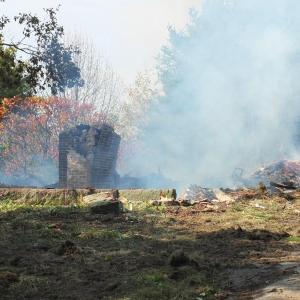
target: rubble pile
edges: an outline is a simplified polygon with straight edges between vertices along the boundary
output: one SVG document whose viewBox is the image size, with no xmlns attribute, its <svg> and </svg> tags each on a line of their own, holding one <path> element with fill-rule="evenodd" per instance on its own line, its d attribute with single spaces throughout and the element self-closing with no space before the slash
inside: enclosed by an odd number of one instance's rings
<svg viewBox="0 0 300 300">
<path fill-rule="evenodd" d="M 253 174 L 252 178 L 257 182 L 262 182 L 268 186 L 281 186 L 284 188 L 300 188 L 300 161 L 282 160 L 269 165 L 260 169 Z"/>
<path fill-rule="evenodd" d="M 250 200 L 258 198 L 263 199 L 269 197 L 270 195 L 267 190 L 267 189 L 263 184 L 259 184 L 258 187 L 254 188 L 250 188 L 230 189 L 221 189 L 224 193 L 234 201 L 245 200 Z"/>
<path fill-rule="evenodd" d="M 172 196 L 171 198 L 168 197 L 164 197 L 161 195 L 160 199 L 152 201 L 151 203 L 156 206 L 164 205 L 167 206 L 192 206 L 197 204 L 201 204 L 205 205 L 212 204 L 212 205 L 218 202 L 224 202 L 225 196 L 224 199 L 218 199 L 217 194 L 221 193 L 224 195 L 226 194 L 219 190 L 215 190 L 201 187 L 197 185 L 191 185 L 181 193 L 178 198 Z"/>
<path fill-rule="evenodd" d="M 187 204 L 187 205 L 191 205 L 202 202 L 209 202 L 218 201 L 217 197 L 215 193 L 212 189 L 206 188 L 201 187 L 197 185 L 190 185 L 179 197 L 178 201 L 181 202 L 182 205 Z"/>
</svg>

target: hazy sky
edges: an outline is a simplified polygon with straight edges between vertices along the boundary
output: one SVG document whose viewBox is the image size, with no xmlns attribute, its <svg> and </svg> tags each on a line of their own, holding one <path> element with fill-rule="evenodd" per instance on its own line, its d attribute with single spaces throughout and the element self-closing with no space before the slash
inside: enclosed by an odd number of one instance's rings
<svg viewBox="0 0 300 300">
<path fill-rule="evenodd" d="M 88 36 L 94 43 L 113 66 L 115 70 L 119 72 L 126 82 L 132 81 L 136 73 L 140 70 L 151 67 L 155 64 L 155 58 L 162 44 L 166 42 L 167 36 L 167 28 L 170 24 L 178 29 L 182 29 L 188 21 L 188 12 L 190 8 L 199 8 L 202 0 L 25 0 L 6 0 L 6 3 L 0 3 L 0 14 L 4 13 L 10 15 L 28 11 L 40 13 L 43 7 L 55 7 L 61 3 L 60 16 L 60 21 L 64 25 L 67 32 L 78 32 Z M 14 35 L 12 30 L 9 35 Z"/>
</svg>

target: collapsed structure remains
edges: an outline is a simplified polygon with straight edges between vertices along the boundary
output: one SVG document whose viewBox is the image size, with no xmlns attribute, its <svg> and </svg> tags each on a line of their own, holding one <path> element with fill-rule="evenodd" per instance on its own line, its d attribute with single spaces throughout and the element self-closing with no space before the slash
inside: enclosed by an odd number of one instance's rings
<svg viewBox="0 0 300 300">
<path fill-rule="evenodd" d="M 88 125 L 78 125 L 76 127 L 61 133 L 59 137 L 59 186 L 62 188 L 111 188 L 117 185 L 118 177 L 116 170 L 117 155 L 121 138 L 109 125 L 102 125 L 100 128 L 92 127 Z"/>
</svg>

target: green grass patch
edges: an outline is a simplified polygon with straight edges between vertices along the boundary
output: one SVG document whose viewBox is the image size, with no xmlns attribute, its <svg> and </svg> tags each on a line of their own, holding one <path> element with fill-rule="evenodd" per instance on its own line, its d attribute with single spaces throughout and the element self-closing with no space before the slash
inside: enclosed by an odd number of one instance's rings
<svg viewBox="0 0 300 300">
<path fill-rule="evenodd" d="M 150 274 L 146 274 L 142 276 L 143 281 L 146 283 L 150 284 L 161 285 L 166 281 L 166 275 L 162 273 L 158 272 L 157 272 Z"/>
<path fill-rule="evenodd" d="M 162 197 L 170 198 L 171 199 L 175 197 L 177 192 L 173 189 L 133 189 L 131 190 L 121 190 L 119 191 L 120 195 L 120 197 L 125 197 L 128 201 L 133 202 L 138 202 L 140 201 L 145 202 L 153 200 L 158 200 Z"/>
<path fill-rule="evenodd" d="M 287 241 L 293 243 L 300 243 L 300 236 L 291 236 L 287 238 Z"/>
<path fill-rule="evenodd" d="M 243 203 L 237 202 L 233 204 L 230 209 L 232 212 L 240 212 L 244 211 L 245 207 L 246 207 Z"/>
<path fill-rule="evenodd" d="M 85 239 L 123 239 L 124 237 L 122 233 L 116 230 L 109 229 L 105 229 L 93 227 L 89 227 L 82 229 L 79 235 L 80 238 Z"/>
</svg>

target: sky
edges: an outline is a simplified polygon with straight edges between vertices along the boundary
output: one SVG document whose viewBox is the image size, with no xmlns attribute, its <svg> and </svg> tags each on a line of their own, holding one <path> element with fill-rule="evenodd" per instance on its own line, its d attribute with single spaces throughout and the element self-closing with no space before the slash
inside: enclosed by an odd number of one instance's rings
<svg viewBox="0 0 300 300">
<path fill-rule="evenodd" d="M 82 34 L 92 41 L 101 53 L 121 76 L 125 82 L 129 82 L 133 81 L 137 72 L 155 67 L 155 60 L 162 45 L 167 42 L 168 34 L 168 26 L 172 26 L 181 31 L 189 21 L 189 10 L 192 8 L 200 9 L 201 5 L 201 0 L 80 0 L 6 0 L 6 3 L 0 3 L 0 14 L 15 15 L 20 12 L 29 12 L 40 14 L 45 7 L 56 7 L 60 4 L 61 6 L 59 16 L 61 24 L 64 25 L 66 32 Z M 9 35 L 14 37 L 14 30 L 10 30 Z"/>
</svg>

